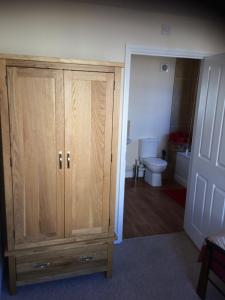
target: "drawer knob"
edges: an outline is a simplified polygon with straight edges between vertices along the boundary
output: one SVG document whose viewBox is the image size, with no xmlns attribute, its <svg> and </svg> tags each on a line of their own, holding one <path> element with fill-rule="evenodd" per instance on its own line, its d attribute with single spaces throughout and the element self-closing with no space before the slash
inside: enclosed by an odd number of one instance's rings
<svg viewBox="0 0 225 300">
<path fill-rule="evenodd" d="M 47 269 L 50 265 L 49 261 L 48 263 L 37 264 L 33 265 L 33 268 L 38 269 Z"/>
<path fill-rule="evenodd" d="M 88 262 L 93 260 L 95 258 L 92 256 L 81 256 L 80 259 L 80 261 L 84 262 Z"/>
</svg>

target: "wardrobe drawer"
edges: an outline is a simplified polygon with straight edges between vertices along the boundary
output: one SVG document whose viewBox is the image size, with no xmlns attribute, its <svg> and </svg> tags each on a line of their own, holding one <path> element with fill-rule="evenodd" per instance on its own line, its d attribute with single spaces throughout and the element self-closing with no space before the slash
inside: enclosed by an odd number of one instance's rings
<svg viewBox="0 0 225 300">
<path fill-rule="evenodd" d="M 107 271 L 108 248 L 108 244 L 98 244 L 96 245 L 88 245 L 80 248 L 76 248 L 64 250 L 59 250 L 54 252 L 48 253 L 41 253 L 24 256 L 16 258 L 16 265 L 17 281 L 25 283 L 31 281 L 41 280 L 42 281 L 50 279 L 50 277 L 67 277 L 70 275 L 79 275 L 86 274 L 94 272 Z"/>
</svg>

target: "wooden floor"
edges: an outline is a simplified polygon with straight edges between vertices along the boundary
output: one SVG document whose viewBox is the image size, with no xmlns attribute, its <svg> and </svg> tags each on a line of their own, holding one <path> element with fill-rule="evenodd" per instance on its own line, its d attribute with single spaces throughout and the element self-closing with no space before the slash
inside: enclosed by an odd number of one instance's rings
<svg viewBox="0 0 225 300">
<path fill-rule="evenodd" d="M 152 187 L 146 183 L 141 179 L 134 184 L 134 179 L 127 179 L 125 187 L 125 196 L 124 219 L 124 225 L 123 238 L 130 238 L 140 236 L 162 234 L 183 231 L 184 208 L 168 197 L 162 190 L 164 188 L 182 188 L 178 183 L 165 183 L 162 187 L 158 188 Z"/>
</svg>

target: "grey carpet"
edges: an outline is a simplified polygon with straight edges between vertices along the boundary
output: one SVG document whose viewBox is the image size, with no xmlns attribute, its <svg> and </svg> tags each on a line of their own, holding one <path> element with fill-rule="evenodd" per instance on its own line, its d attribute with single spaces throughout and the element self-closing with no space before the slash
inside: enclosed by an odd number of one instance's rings
<svg viewBox="0 0 225 300">
<path fill-rule="evenodd" d="M 103 274 L 96 274 L 34 285 L 23 287 L 19 287 L 16 296 L 12 297 L 7 294 L 6 288 L 3 289 L 2 300 L 14 299 L 17 300 L 43 300 L 50 299 L 59 300 L 63 299 L 67 300 L 71 299 L 78 300 L 110 300 L 125 299 L 134 300 L 138 299 L 159 300 L 195 300 L 199 299 L 195 291 L 196 284 L 199 272 L 199 265 L 197 261 L 198 252 L 185 234 L 184 232 L 180 233 L 137 238 L 126 240 L 121 244 L 115 246 L 113 278 L 106 280 Z M 220 300 L 224 299 L 210 283 L 207 294 L 207 300 Z"/>
</svg>

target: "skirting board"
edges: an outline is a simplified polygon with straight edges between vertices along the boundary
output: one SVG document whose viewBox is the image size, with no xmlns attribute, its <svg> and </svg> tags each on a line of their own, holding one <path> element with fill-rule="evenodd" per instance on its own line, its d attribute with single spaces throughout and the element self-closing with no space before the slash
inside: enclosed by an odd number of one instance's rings
<svg viewBox="0 0 225 300">
<path fill-rule="evenodd" d="M 126 172 L 125 177 L 128 178 L 132 178 L 133 176 L 133 171 L 131 170 L 126 170 Z"/>
<path fill-rule="evenodd" d="M 125 177 L 128 178 L 133 178 L 133 171 L 131 170 L 126 170 L 126 172 Z M 143 171 L 141 171 L 140 170 L 138 178 L 139 177 L 143 177 Z"/>
</svg>

